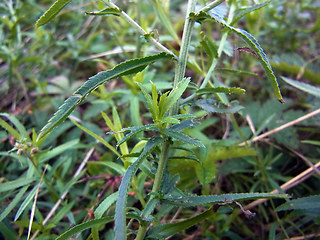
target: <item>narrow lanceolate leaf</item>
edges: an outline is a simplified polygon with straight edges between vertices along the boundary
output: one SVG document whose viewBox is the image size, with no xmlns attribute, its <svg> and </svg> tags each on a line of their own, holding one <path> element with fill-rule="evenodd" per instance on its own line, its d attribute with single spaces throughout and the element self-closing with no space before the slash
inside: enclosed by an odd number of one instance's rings
<svg viewBox="0 0 320 240">
<path fill-rule="evenodd" d="M 53 19 L 68 3 L 72 1 L 73 0 L 56 0 L 52 6 L 38 19 L 35 25 L 37 27 L 38 27 L 47 23 Z"/>
<path fill-rule="evenodd" d="M 155 147 L 167 140 L 165 138 L 157 137 L 152 137 L 147 143 L 143 151 L 135 162 L 129 166 L 125 174 L 124 175 L 118 190 L 119 196 L 116 206 L 115 213 L 115 240 L 122 240 L 126 239 L 127 230 L 126 229 L 126 211 L 127 195 L 132 179 L 137 171 L 140 164 Z"/>
<path fill-rule="evenodd" d="M 234 27 L 226 23 L 224 19 L 220 16 L 216 14 L 213 13 L 209 14 L 202 11 L 201 12 L 197 14 L 193 13 L 190 13 L 190 17 L 197 21 L 201 23 L 202 21 L 209 20 L 213 20 L 217 22 L 228 29 L 239 35 L 249 46 L 257 55 L 261 64 L 263 67 L 270 82 L 271 82 L 275 95 L 280 102 L 284 103 L 278 84 L 276 77 L 274 73 L 267 57 L 265 53 L 260 45 L 256 39 L 248 32 L 242 29 Z"/>
<path fill-rule="evenodd" d="M 302 198 L 295 199 L 291 201 L 285 203 L 280 206 L 275 210 L 279 211 L 296 210 L 312 210 L 316 212 L 318 209 L 318 213 L 319 213 L 320 207 L 320 195 L 313 195 L 315 196 L 311 196 Z"/>
<path fill-rule="evenodd" d="M 73 227 L 67 231 L 56 238 L 56 240 L 62 240 L 69 239 L 74 235 L 79 233 L 85 230 L 93 227 L 98 225 L 105 224 L 109 222 L 113 221 L 113 217 L 103 217 L 105 218 L 96 219 L 88 221 L 89 222 L 82 223 Z"/>
<path fill-rule="evenodd" d="M 147 234 L 147 238 L 154 239 L 164 239 L 172 235 L 182 231 L 191 227 L 192 226 L 196 225 L 211 216 L 215 214 L 215 213 L 212 208 L 211 208 L 206 211 L 198 215 L 183 221 L 172 223 L 162 224 L 155 227 L 151 228 Z"/>
<path fill-rule="evenodd" d="M 175 131 L 180 131 L 184 129 L 192 128 L 200 124 L 197 121 L 193 119 L 188 119 L 184 121 L 182 121 L 182 122 L 178 124 L 173 125 L 168 129 Z"/>
<path fill-rule="evenodd" d="M 227 108 L 216 105 L 209 99 L 210 100 L 204 99 L 200 99 L 202 100 L 197 100 L 195 103 L 197 106 L 208 112 L 224 114 L 230 113 L 235 113 L 239 111 L 244 108 L 244 107 L 235 103 L 231 104 L 231 106 L 227 107 Z"/>
<path fill-rule="evenodd" d="M 120 16 L 121 10 L 122 9 L 116 8 L 112 8 L 108 7 L 106 8 L 105 8 L 99 11 L 90 12 L 86 12 L 86 14 L 91 15 L 111 15 Z"/>
<path fill-rule="evenodd" d="M 73 123 L 74 124 L 82 130 L 94 138 L 99 141 L 103 144 L 113 152 L 119 157 L 121 157 L 121 156 L 116 149 L 105 140 L 101 137 L 91 131 L 80 124 L 73 120 L 71 120 Z"/>
<path fill-rule="evenodd" d="M 213 195 L 201 196 L 184 196 L 186 195 L 176 196 L 166 195 L 163 197 L 163 201 L 170 204 L 183 207 L 189 207 L 202 205 L 228 202 L 242 200 L 248 200 L 260 198 L 286 198 L 289 196 L 285 194 L 281 194 L 259 193 L 236 193 L 234 194 Z"/>
<path fill-rule="evenodd" d="M 287 83 L 294 87 L 299 89 L 309 94 L 311 94 L 317 97 L 320 97 L 320 88 L 303 82 L 301 82 L 287 78 L 282 76 L 281 78 Z"/>
<path fill-rule="evenodd" d="M 201 95 L 206 94 L 219 93 L 236 94 L 243 94 L 247 91 L 246 90 L 241 88 L 235 87 L 211 87 L 209 88 L 203 88 L 196 91 L 196 94 Z"/>
<path fill-rule="evenodd" d="M 185 143 L 191 144 L 200 147 L 205 147 L 201 142 L 197 140 L 190 137 L 189 136 L 182 133 L 169 128 L 170 129 L 165 129 L 161 130 L 161 133 L 165 134 L 167 136 L 181 141 Z"/>
<path fill-rule="evenodd" d="M 159 102 L 159 108 L 160 114 L 159 112 L 160 117 L 163 117 L 172 106 L 179 100 L 183 93 L 186 89 L 190 81 L 190 78 L 184 78 L 183 80 L 179 82 L 175 88 L 171 90 L 170 94 L 164 99 L 163 104 L 160 104 Z"/>
<path fill-rule="evenodd" d="M 131 127 L 122 129 L 122 131 L 129 131 L 131 132 L 127 134 L 117 143 L 117 147 L 118 146 L 127 141 L 134 136 L 141 132 L 146 131 L 157 131 L 157 129 L 156 124 L 149 124 L 139 127 Z"/>
<path fill-rule="evenodd" d="M 236 10 L 236 13 L 234 19 L 231 24 L 232 25 L 242 18 L 244 16 L 249 13 L 252 13 L 254 11 L 262 8 L 271 2 L 272 1 L 268 1 L 264 2 L 260 4 L 256 4 L 252 6 L 245 8 L 240 8 Z"/>
<path fill-rule="evenodd" d="M 147 66 L 158 60 L 165 59 L 174 59 L 173 56 L 165 53 L 158 54 L 146 57 L 129 60 L 119 64 L 112 69 L 108 71 L 103 71 L 91 77 L 62 104 L 52 118 L 48 122 L 41 130 L 37 138 L 37 143 L 49 133 L 51 132 L 53 128 L 57 126 L 65 120 L 71 113 L 85 98 L 89 94 L 95 89 L 99 86 L 107 81 L 114 79 L 121 76 L 136 73 L 141 71 Z"/>
<path fill-rule="evenodd" d="M 136 84 L 140 87 L 140 88 L 146 100 L 147 105 L 148 109 L 151 114 L 154 121 L 156 121 L 158 117 L 157 111 L 158 107 L 156 103 L 155 105 L 154 102 L 152 98 L 149 94 L 146 87 L 143 85 L 139 83 Z"/>
<path fill-rule="evenodd" d="M 118 198 L 118 191 L 117 191 L 105 198 L 98 206 L 95 210 L 94 213 L 95 218 L 98 219 L 102 217 L 103 215 L 109 208 L 113 203 L 115 203 Z"/>
</svg>

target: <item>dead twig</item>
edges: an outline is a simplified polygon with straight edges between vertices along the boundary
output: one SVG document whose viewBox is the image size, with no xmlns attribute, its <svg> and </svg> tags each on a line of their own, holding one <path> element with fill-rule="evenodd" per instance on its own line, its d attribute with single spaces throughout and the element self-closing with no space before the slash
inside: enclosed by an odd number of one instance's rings
<svg viewBox="0 0 320 240">
<path fill-rule="evenodd" d="M 251 142 L 255 142 L 260 140 L 268 136 L 276 133 L 287 128 L 296 124 L 302 121 L 312 117 L 320 113 L 320 108 L 316 110 L 299 118 L 285 124 L 279 127 L 269 131 L 265 133 L 255 137 L 251 140 Z M 242 146 L 246 145 L 246 143 L 244 142 L 238 145 Z"/>
</svg>

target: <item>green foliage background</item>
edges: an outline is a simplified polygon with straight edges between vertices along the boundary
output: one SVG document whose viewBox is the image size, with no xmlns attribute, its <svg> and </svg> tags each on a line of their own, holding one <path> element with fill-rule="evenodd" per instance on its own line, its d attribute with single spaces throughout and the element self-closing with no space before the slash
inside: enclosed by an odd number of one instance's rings
<svg viewBox="0 0 320 240">
<path fill-rule="evenodd" d="M 148 31 L 149 35 L 143 37 L 124 20 L 114 15 L 98 16 L 85 14 L 106 7 L 103 1 L 71 1 L 52 21 L 41 27 L 35 28 L 36 21 L 51 5 L 52 1 L 9 1 L 0 2 L 0 164 L 0 238 L 17 239 L 27 237 L 34 199 L 37 198 L 31 235 L 37 234 L 38 239 L 67 239 L 67 230 L 77 225 L 77 239 L 109 239 L 113 239 L 115 234 L 112 216 L 115 211 L 116 193 L 127 168 L 144 153 L 148 160 L 143 162 L 129 189 L 127 205 L 133 208 L 128 213 L 132 233 L 127 236 L 133 240 L 142 216 L 156 224 L 165 221 L 168 225 L 159 225 L 147 234 L 150 239 L 169 236 L 179 229 L 174 239 L 279 239 L 300 236 L 305 237 L 319 235 L 319 171 L 309 175 L 304 181 L 286 191 L 293 199 L 270 200 L 251 209 L 257 216 L 248 218 L 236 203 L 214 205 L 213 212 L 200 203 L 184 209 L 174 194 L 172 199 L 167 196 L 162 199 L 165 204 L 161 207 L 155 202 L 145 202 L 151 191 L 157 163 L 161 150 L 158 145 L 151 145 L 153 151 L 144 152 L 149 138 L 157 134 L 156 127 L 160 129 L 160 133 L 175 138 L 175 154 L 169 161 L 164 185 L 160 187 L 164 196 L 175 186 L 186 195 L 184 201 L 191 201 L 189 195 L 215 195 L 235 193 L 270 192 L 319 162 L 320 128 L 320 116 L 316 115 L 270 136 L 264 141 L 253 142 L 254 137 L 285 124 L 320 108 L 320 45 L 320 1 L 228 1 L 214 9 L 216 14 L 227 18 L 232 4 L 234 12 L 232 26 L 249 32 L 257 39 L 269 58 L 270 65 L 276 73 L 285 104 L 280 104 L 274 96 L 272 86 L 255 55 L 245 50 L 246 44 L 238 35 L 230 32 L 223 48 L 219 48 L 227 29 L 220 24 L 210 21 L 195 25 L 192 34 L 184 82 L 178 87 L 188 89 L 183 94 L 181 116 L 167 116 L 152 104 L 163 98 L 162 106 L 170 107 L 183 93 L 176 90 L 167 101 L 164 93 L 173 88 L 174 60 L 168 58 L 149 65 L 142 63 L 141 68 L 131 70 L 134 74 L 122 76 L 87 92 L 93 92 L 72 112 L 71 117 L 62 123 L 47 137 L 37 145 L 40 130 L 64 102 L 88 79 L 101 71 L 106 71 L 125 61 L 157 54 L 155 47 L 147 42 L 148 37 L 153 37 L 174 53 L 178 53 L 185 18 L 186 2 L 177 0 L 165 1 L 118 1 L 116 4 Z M 217 61 L 212 77 L 214 85 L 199 90 L 213 62 Z M 42 223 L 51 209 L 67 190 L 68 193 L 48 222 Z M 188 97 L 194 92 L 201 101 L 188 102 Z M 173 227 L 168 222 L 191 219 Z M 85 158 L 87 163 L 80 173 L 75 175 Z M 211 1 L 197 1 L 200 9 Z M 254 134 L 247 121 L 249 116 L 255 129 Z M 180 124 L 173 129 L 164 128 L 168 124 Z M 213 205 L 216 201 L 210 198 L 205 204 Z M 158 122 L 152 122 L 151 117 L 157 116 Z M 149 208 L 156 207 L 155 213 L 151 214 Z M 241 201 L 243 207 L 250 201 Z M 245 147 L 238 146 L 247 140 Z M 224 103 L 230 103 L 227 109 Z"/>
</svg>

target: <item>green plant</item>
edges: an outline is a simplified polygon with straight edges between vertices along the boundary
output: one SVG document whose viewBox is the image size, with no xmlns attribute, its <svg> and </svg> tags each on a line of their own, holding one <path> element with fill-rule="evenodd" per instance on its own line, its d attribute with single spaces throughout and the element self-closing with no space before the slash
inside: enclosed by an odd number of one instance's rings
<svg viewBox="0 0 320 240">
<path fill-rule="evenodd" d="M 113 189 L 121 179 L 120 189 L 108 195 L 104 200 L 88 194 L 89 189 L 100 187 L 84 184 L 84 196 L 90 198 L 95 219 L 88 221 L 83 215 L 71 220 L 76 226 L 68 230 L 67 224 L 62 223 L 56 233 L 58 239 L 65 239 L 87 229 L 91 230 L 88 238 L 99 239 L 99 232 L 105 224 L 114 221 L 115 231 L 106 236 L 122 239 L 135 236 L 136 239 L 162 239 L 185 231 L 191 227 L 207 220 L 221 225 L 215 233 L 205 233 L 215 238 L 226 236 L 229 227 L 236 217 L 237 211 L 231 212 L 231 206 L 241 209 L 243 213 L 253 216 L 251 212 L 244 209 L 238 201 L 260 198 L 287 198 L 285 194 L 254 193 L 238 184 L 241 193 L 220 194 L 219 190 L 214 191 L 209 187 L 216 174 L 218 162 L 226 159 L 243 158 L 254 167 L 255 176 L 261 177 L 252 188 L 265 192 L 271 191 L 270 187 L 278 187 L 274 182 L 279 176 L 270 174 L 268 167 L 278 161 L 279 156 L 265 155 L 262 151 L 258 153 L 251 147 L 238 146 L 239 142 L 248 140 L 246 132 L 238 126 L 233 114 L 243 111 L 243 106 L 233 99 L 234 94 L 241 95 L 246 92 L 243 88 L 229 86 L 218 81 L 216 75 L 218 61 L 223 60 L 222 53 L 228 44 L 227 37 L 231 32 L 244 40 L 247 45 L 239 47 L 239 51 L 251 53 L 262 66 L 278 100 L 283 102 L 275 75 L 265 53 L 255 38 L 248 32 L 233 26 L 242 16 L 267 4 L 258 4 L 242 11 L 237 11 L 236 1 L 228 1 L 229 9 L 227 20 L 212 10 L 224 1 L 215 1 L 196 11 L 196 1 L 190 0 L 188 4 L 181 44 L 179 51 L 160 43 L 157 31 L 146 32 L 142 26 L 147 24 L 142 19 L 134 21 L 125 11 L 107 0 L 103 9 L 95 12 L 87 12 L 88 15 L 119 18 L 124 27 L 140 37 L 136 37 L 134 58 L 115 65 L 111 70 L 102 71 L 91 77 L 62 104 L 54 115 L 38 134 L 33 130 L 31 138 L 16 119 L 5 116 L 18 128 L 18 132 L 3 120 L 0 124 L 20 142 L 15 148 L 23 164 L 28 164 L 28 178 L 9 181 L 3 185 L 2 192 L 11 191 L 9 195 L 18 192 L 11 205 L 11 209 L 17 204 L 33 182 L 37 183 L 19 209 L 18 218 L 24 211 L 33 198 L 37 199 L 40 186 L 45 186 L 46 192 L 41 195 L 50 194 L 54 200 L 63 199 L 80 177 L 82 167 L 67 184 L 60 175 L 65 176 L 64 166 L 73 165 L 71 154 L 79 156 L 77 149 L 89 147 L 80 141 L 80 129 L 92 137 L 85 139 L 90 147 L 96 147 L 95 140 L 101 143 L 109 150 L 101 149 L 102 155 L 98 162 L 88 162 L 88 171 L 94 175 L 99 174 L 106 168 L 116 177 L 109 180 L 105 187 Z M 229 140 L 217 140 L 203 134 L 202 130 L 211 125 L 215 118 L 206 117 L 214 112 L 230 116 L 239 136 Z M 17 222 L 22 229 L 33 222 L 33 215 L 40 223 L 28 227 L 35 235 L 39 232 L 51 237 L 56 224 L 65 216 L 76 203 L 66 201 L 53 220 L 47 225 L 40 212 L 33 208 L 29 221 Z M 93 113 L 95 117 L 101 110 L 101 116 L 108 130 L 108 136 L 97 125 L 90 125 L 70 113 L 84 101 L 86 97 L 93 106 L 86 111 L 87 116 Z M 180 44 L 169 17 L 167 10 L 161 1 L 153 1 L 152 5 L 169 36 Z M 71 1 L 57 0 L 52 6 L 37 22 L 38 27 L 49 22 Z M 159 221 L 167 214 L 171 214 L 177 208 L 190 208 L 189 219 L 174 223 Z M 42 150 L 51 143 L 51 136 L 70 129 L 72 123 L 79 128 L 72 130 L 65 143 L 50 150 Z M 174 75 L 165 76 L 174 80 L 160 81 L 154 76 L 163 62 L 174 67 Z M 225 29 L 218 45 L 209 35 L 214 22 Z M 122 79 L 126 89 L 116 89 L 109 93 L 103 84 L 114 79 Z M 49 164 L 48 174 L 41 173 L 50 159 L 68 150 L 74 149 L 58 161 Z M 201 38 L 200 44 L 194 47 L 192 53 L 192 39 L 195 35 Z M 151 54 L 146 46 L 152 46 L 158 49 L 161 53 Z M 208 208 L 201 208 L 202 213 L 192 214 L 192 209 L 204 205 Z M 194 76 L 185 77 L 187 66 L 194 71 Z M 250 73 L 229 69 L 233 73 L 250 75 Z M 203 31 L 195 27 L 196 22 L 204 25 Z M 57 179 L 58 188 L 50 181 L 50 177 Z M 196 84 L 197 75 L 204 79 L 201 84 Z M 151 188 L 145 188 L 144 183 L 153 183 Z M 267 122 L 259 122 L 262 131 Z M 125 36 L 118 36 L 120 46 Z M 124 111 L 120 104 L 124 104 L 130 110 Z M 274 112 L 279 113 L 285 108 L 281 106 Z M 3 220 L 10 211 L 6 211 L 1 216 Z M 112 65 L 116 60 L 101 63 Z M 254 112 L 259 106 L 248 107 Z M 171 71 L 173 68 L 166 69 L 162 67 L 162 71 Z M 138 10 L 143 3 L 137 1 Z M 74 195 L 82 195 L 76 189 Z M 69 117 L 72 121 L 63 122 Z M 247 181 L 252 185 L 252 178 Z M 3 231 L 8 229 L 2 225 Z M 220 220 L 227 217 L 228 221 Z M 194 184 L 195 180 L 201 184 Z"/>
</svg>

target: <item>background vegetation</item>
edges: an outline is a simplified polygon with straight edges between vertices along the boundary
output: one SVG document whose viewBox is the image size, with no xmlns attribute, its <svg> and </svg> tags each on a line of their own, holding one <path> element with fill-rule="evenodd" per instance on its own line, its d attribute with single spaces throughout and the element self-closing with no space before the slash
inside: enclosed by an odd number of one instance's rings
<svg viewBox="0 0 320 240">
<path fill-rule="evenodd" d="M 9 0 L 0 3 L 0 126 L 0 184 L 0 237 L 7 239 L 24 239 L 29 235 L 41 239 L 53 239 L 75 226 L 101 215 L 112 216 L 115 210 L 114 204 L 105 208 L 106 212 L 96 211 L 103 200 L 117 190 L 126 167 L 108 145 L 114 146 L 124 137 L 121 128 L 151 124 L 151 116 L 140 88 L 132 81 L 148 83 L 151 79 L 159 91 L 165 92 L 171 89 L 174 75 L 174 62 L 161 60 L 134 76 L 124 76 L 99 87 L 50 135 L 46 138 L 39 149 L 32 144 L 40 130 L 63 102 L 86 80 L 100 71 L 107 70 L 126 60 L 149 55 L 158 52 L 126 21 L 113 15 L 99 16 L 84 14 L 106 7 L 102 1 L 72 1 L 50 23 L 35 29 L 34 24 L 53 1 Z M 221 25 L 212 22 L 196 23 L 191 39 L 189 60 L 185 76 L 191 78 L 195 88 L 201 84 L 214 59 L 218 59 L 213 81 L 223 86 L 246 88 L 246 94 L 226 95 L 233 106 L 244 106 L 238 111 L 209 110 L 198 102 L 198 106 L 186 105 L 182 113 L 191 113 L 197 117 L 198 125 L 183 132 L 201 141 L 207 148 L 190 148 L 181 144 L 167 166 L 171 176 L 178 176 L 170 182 L 186 193 L 209 195 L 215 194 L 284 191 L 293 198 L 253 202 L 242 201 L 240 206 L 235 203 L 215 205 L 215 213 L 204 221 L 175 235 L 170 239 L 315 239 L 320 233 L 319 179 L 320 109 L 320 5 L 319 1 L 227 1 L 214 10 L 227 18 L 232 4 L 234 13 L 231 25 L 246 30 L 256 37 L 267 54 L 278 79 L 285 105 L 275 99 L 262 67 L 237 35 L 230 33 L 219 56 L 218 49 L 226 31 Z M 135 1 L 117 1 L 118 6 L 134 19 L 156 39 L 173 52 L 178 53 L 186 11 L 186 1 Z M 151 191 L 153 179 L 141 170 L 129 192 L 128 205 L 137 209 L 144 207 L 144 200 Z M 205 210 L 204 206 L 188 208 L 158 208 L 155 214 L 158 222 L 177 222 L 197 215 Z M 132 163 L 153 133 L 140 133 L 124 145 L 119 146 L 122 154 L 126 151 Z M 113 239 L 115 233 L 112 221 L 98 227 L 100 239 Z M 77 239 L 93 238 L 91 230 L 87 229 L 76 234 Z M 133 232 L 127 236 L 133 239 L 139 223 L 133 220 L 130 225 Z M 247 217 L 245 209 L 255 213 L 256 217 Z M 211 1 L 198 1 L 199 9 Z M 98 143 L 96 135 L 104 139 L 104 144 Z M 191 84 L 183 97 L 190 96 Z M 282 127 L 284 128 L 268 135 L 269 131 Z M 208 97 L 206 101 L 216 101 L 216 97 Z M 158 158 L 155 154 L 150 156 L 150 161 Z M 239 144 L 248 146 L 240 149 Z M 146 166 L 152 170 L 155 165 Z"/>
</svg>

